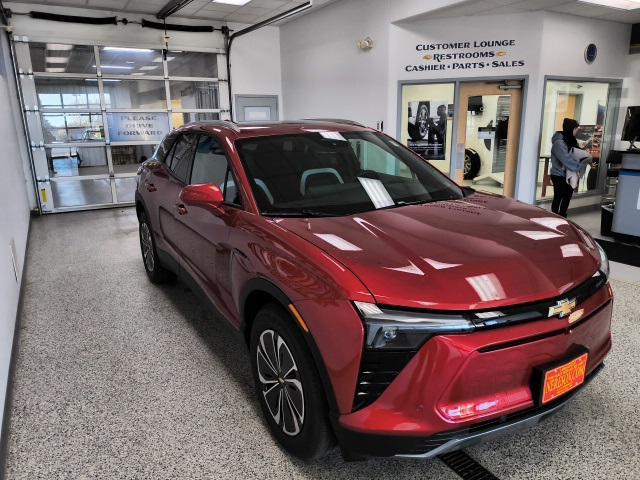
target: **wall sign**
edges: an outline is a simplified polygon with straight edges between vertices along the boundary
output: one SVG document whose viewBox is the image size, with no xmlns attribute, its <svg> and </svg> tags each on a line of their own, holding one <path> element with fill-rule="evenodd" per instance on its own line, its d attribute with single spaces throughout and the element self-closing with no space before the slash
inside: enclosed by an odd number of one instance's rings
<svg viewBox="0 0 640 480">
<path fill-rule="evenodd" d="M 109 137 L 111 142 L 154 141 L 161 141 L 169 130 L 168 113 L 117 113 L 113 112 L 107 114 L 107 120 L 109 132 Z"/>
<path fill-rule="evenodd" d="M 504 39 L 500 40 L 483 40 L 437 43 L 421 43 L 414 46 L 419 58 L 414 64 L 405 66 L 405 72 L 411 72 L 477 70 L 488 68 L 516 68 L 525 66 L 525 60 L 518 58 L 512 58 L 513 50 L 516 45 L 516 39 Z"/>
</svg>

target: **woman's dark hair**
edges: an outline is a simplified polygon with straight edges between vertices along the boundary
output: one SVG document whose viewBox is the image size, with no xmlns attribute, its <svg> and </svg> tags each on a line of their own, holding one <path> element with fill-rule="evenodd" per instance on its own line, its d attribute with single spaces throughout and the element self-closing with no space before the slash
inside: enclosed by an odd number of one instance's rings
<svg viewBox="0 0 640 480">
<path fill-rule="evenodd" d="M 579 146 L 576 138 L 573 132 L 575 128 L 579 127 L 579 123 L 575 120 L 570 118 L 566 118 L 563 120 L 562 131 L 563 138 L 569 149 L 575 147 L 577 148 Z"/>
</svg>

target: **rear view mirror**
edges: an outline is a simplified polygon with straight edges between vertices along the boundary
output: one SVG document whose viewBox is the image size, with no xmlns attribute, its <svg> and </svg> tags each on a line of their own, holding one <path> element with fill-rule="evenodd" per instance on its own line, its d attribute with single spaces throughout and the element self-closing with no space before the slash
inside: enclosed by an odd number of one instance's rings
<svg viewBox="0 0 640 480">
<path fill-rule="evenodd" d="M 224 200 L 222 191 L 218 186 L 210 183 L 205 184 L 189 185 L 183 188 L 180 194 L 180 201 L 186 205 L 201 206 L 207 206 L 217 208 L 221 206 Z"/>
</svg>

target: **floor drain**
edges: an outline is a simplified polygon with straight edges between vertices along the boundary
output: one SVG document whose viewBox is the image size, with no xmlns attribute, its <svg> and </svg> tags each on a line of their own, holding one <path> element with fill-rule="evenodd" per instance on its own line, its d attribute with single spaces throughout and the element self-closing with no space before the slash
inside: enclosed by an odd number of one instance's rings
<svg viewBox="0 0 640 480">
<path fill-rule="evenodd" d="M 442 461 L 458 475 L 465 480 L 497 480 L 499 479 L 477 462 L 465 452 L 460 450 L 437 456 Z"/>
</svg>

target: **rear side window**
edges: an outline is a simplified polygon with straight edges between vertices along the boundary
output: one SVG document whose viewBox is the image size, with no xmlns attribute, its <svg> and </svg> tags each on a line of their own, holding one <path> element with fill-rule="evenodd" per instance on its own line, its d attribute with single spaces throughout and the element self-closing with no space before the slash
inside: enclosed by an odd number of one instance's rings
<svg viewBox="0 0 640 480">
<path fill-rule="evenodd" d="M 171 159 L 168 155 L 171 149 L 174 144 L 176 139 L 176 135 L 167 135 L 158 146 L 154 153 L 153 158 L 158 161 L 163 162 Z"/>
<path fill-rule="evenodd" d="M 182 135 L 177 141 L 172 151 L 167 157 L 167 165 L 176 177 L 184 183 L 188 183 L 189 179 L 194 151 L 198 137 L 195 135 L 186 134 L 188 135 Z"/>
</svg>

